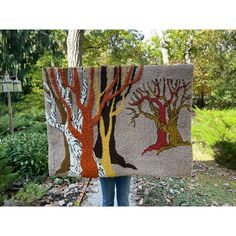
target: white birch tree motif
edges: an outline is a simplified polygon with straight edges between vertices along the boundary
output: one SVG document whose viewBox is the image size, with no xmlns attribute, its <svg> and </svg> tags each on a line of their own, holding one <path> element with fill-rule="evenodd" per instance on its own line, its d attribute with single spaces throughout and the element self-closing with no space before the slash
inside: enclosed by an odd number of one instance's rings
<svg viewBox="0 0 236 236">
<path fill-rule="evenodd" d="M 55 99 L 55 95 L 49 87 L 48 83 L 44 81 L 44 89 L 47 95 L 45 97 L 47 105 L 49 109 L 46 109 L 46 119 L 48 123 L 51 127 L 55 128 L 62 132 L 65 136 L 68 144 L 70 157 L 70 169 L 68 173 L 69 176 L 77 176 L 81 175 L 82 171 L 80 163 L 80 158 L 82 151 L 82 146 L 79 140 L 74 137 L 68 128 L 68 121 L 64 124 L 58 122 L 58 112 L 57 105 Z M 57 69 L 55 69 L 56 81 L 58 86 L 61 90 L 61 94 L 63 98 L 72 111 L 72 123 L 75 128 L 79 131 L 81 131 L 82 119 L 83 119 L 81 111 L 77 107 L 73 107 L 71 90 L 68 88 L 64 88 Z M 85 104 L 87 97 L 88 91 L 88 87 L 87 78 L 84 70 L 79 69 L 78 73 L 82 73 L 82 89 L 80 99 L 81 104 Z M 99 175 L 100 177 L 105 176 L 104 170 L 103 169 L 95 155 L 94 154 L 94 158 L 97 164 L 98 168 Z M 71 84 L 73 83 L 73 78 L 71 68 L 68 68 L 68 83 Z"/>
</svg>

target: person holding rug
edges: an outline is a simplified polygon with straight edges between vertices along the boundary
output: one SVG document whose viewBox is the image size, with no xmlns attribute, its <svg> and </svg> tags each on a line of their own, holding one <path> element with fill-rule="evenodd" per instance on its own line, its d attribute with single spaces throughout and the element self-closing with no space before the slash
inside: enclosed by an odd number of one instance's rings
<svg viewBox="0 0 236 236">
<path fill-rule="evenodd" d="M 131 179 L 131 176 L 119 176 L 117 177 L 100 177 L 100 181 L 102 190 L 102 206 L 114 206 L 114 205 L 115 191 L 116 193 L 116 197 L 118 206 L 129 206 L 129 195 Z"/>
</svg>

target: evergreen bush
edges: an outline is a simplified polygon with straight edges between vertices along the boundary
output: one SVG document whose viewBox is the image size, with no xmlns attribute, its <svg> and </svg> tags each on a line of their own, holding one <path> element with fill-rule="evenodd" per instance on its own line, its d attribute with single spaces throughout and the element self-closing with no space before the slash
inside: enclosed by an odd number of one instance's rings
<svg viewBox="0 0 236 236">
<path fill-rule="evenodd" d="M 4 194 L 7 189 L 12 185 L 17 178 L 18 177 L 18 173 L 14 173 L 12 168 L 11 167 L 7 165 L 6 160 L 2 158 L 0 158 L 0 192 L 0 205 L 2 205 L 4 201 Z"/>
<path fill-rule="evenodd" d="M 231 169 L 236 170 L 236 144 L 235 142 L 221 141 L 219 142 L 217 142 L 214 146 L 214 153 L 215 161 L 219 164 L 227 168 Z"/>
</svg>

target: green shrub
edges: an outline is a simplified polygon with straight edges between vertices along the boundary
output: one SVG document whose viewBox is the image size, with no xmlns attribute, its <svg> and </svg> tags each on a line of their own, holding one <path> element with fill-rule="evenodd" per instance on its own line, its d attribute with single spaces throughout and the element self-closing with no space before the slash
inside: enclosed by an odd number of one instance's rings
<svg viewBox="0 0 236 236">
<path fill-rule="evenodd" d="M 17 114 L 13 116 L 13 120 L 14 130 L 16 131 L 23 130 L 28 127 L 32 126 L 35 122 L 32 120 L 26 117 Z M 6 134 L 8 130 L 9 126 L 9 119 L 8 115 L 3 115 L 5 116 L 0 117 L 0 134 Z"/>
<path fill-rule="evenodd" d="M 47 156 L 48 148 L 47 139 L 47 135 L 42 133 L 18 132 L 13 135 L 9 135 L 3 139 L 2 143 L 0 144 L 2 149 L 3 149 L 2 156 L 6 158 L 8 165 L 12 166 L 14 171 L 19 171 L 21 177 L 26 180 L 31 179 L 37 178 L 38 176 L 47 175 L 48 171 L 48 160 Z"/>
<path fill-rule="evenodd" d="M 4 104 L 0 103 L 0 116 L 2 116 L 6 114 L 8 114 L 8 106 Z"/>
<path fill-rule="evenodd" d="M 235 142 L 219 141 L 221 142 L 217 142 L 214 146 L 214 150 L 215 154 L 214 153 L 215 160 L 217 163 L 227 168 L 236 170 L 236 142 Z"/>
<path fill-rule="evenodd" d="M 39 122 L 44 122 L 46 120 L 45 117 L 45 110 L 43 109 L 38 109 L 34 107 L 30 107 L 30 110 L 29 108 L 20 112 L 16 113 L 19 115 L 28 119 L 32 121 Z"/>
<path fill-rule="evenodd" d="M 33 133 L 37 132 L 38 133 L 47 134 L 47 129 L 46 122 L 39 122 L 30 127 L 25 130 L 25 132 L 29 133 Z"/>
<path fill-rule="evenodd" d="M 46 133 L 46 128 L 45 115 L 44 111 L 35 111 L 33 108 L 31 113 L 18 113 L 13 115 L 13 120 L 14 130 L 15 132 L 20 131 L 28 131 L 35 132 Z M 8 124 L 9 120 L 8 115 L 3 115 L 5 116 L 0 117 L 0 137 L 4 137 L 8 132 L 9 128 L 8 129 Z"/>
<path fill-rule="evenodd" d="M 0 159 L 0 193 L 0 205 L 2 205 L 4 200 L 4 193 L 13 183 L 17 178 L 18 177 L 18 173 L 13 173 L 13 169 L 9 166 L 7 164 L 5 160 L 1 158 Z"/>
<path fill-rule="evenodd" d="M 44 109 L 44 103 L 43 90 L 40 90 L 40 92 L 33 92 L 29 94 L 23 96 L 21 100 L 14 105 L 14 110 L 19 113 L 23 112 L 26 113 L 32 114 L 32 112 L 37 111 L 43 111 Z M 43 84 L 42 80 L 41 83 Z"/>
<path fill-rule="evenodd" d="M 44 196 L 48 189 L 48 187 L 43 185 L 38 184 L 31 182 L 29 183 L 19 190 L 19 192 L 12 198 L 15 200 L 20 201 L 20 202 L 25 204 L 26 205 L 33 205 L 40 199 Z"/>
</svg>

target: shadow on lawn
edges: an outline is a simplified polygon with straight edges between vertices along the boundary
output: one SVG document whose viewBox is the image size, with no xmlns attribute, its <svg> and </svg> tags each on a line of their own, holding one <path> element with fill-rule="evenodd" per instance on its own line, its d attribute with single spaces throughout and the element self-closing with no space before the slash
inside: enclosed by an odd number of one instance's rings
<svg viewBox="0 0 236 236">
<path fill-rule="evenodd" d="M 219 141 L 218 143 L 217 141 L 213 147 L 214 153 L 214 158 L 217 163 L 229 169 L 236 170 L 236 142 L 223 141 Z"/>
</svg>

